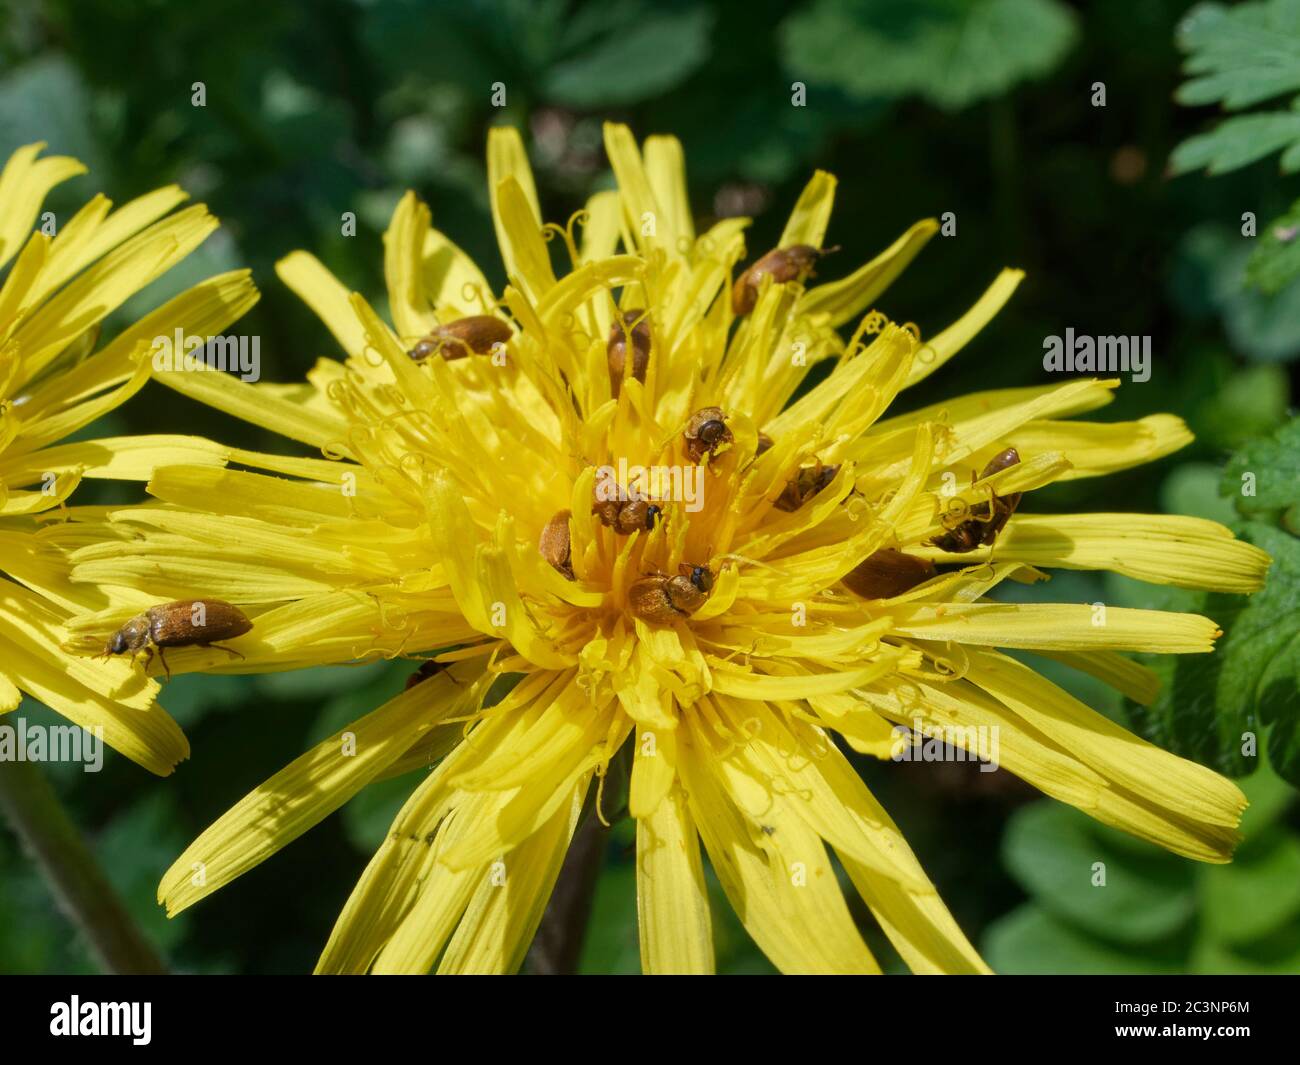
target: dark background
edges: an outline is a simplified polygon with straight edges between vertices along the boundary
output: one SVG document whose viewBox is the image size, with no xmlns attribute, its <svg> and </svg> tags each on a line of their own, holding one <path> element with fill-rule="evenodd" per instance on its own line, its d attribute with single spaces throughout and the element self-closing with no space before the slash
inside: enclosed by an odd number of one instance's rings
<svg viewBox="0 0 1300 1065">
<path fill-rule="evenodd" d="M 772 247 L 803 184 L 817 166 L 841 179 L 828 241 L 843 247 L 819 272 L 841 277 L 921 218 L 956 212 L 957 236 L 935 238 L 880 306 L 928 335 L 950 324 L 1006 265 L 1029 271 L 1013 302 L 962 356 L 904 398 L 909 407 L 980 388 L 1043 383 L 1043 336 L 1065 332 L 1151 335 L 1154 358 L 1150 382 L 1124 385 L 1104 420 L 1170 410 L 1189 421 L 1198 441 L 1178 455 L 1131 473 L 1067 484 L 1035 496 L 1036 509 L 1170 510 L 1229 520 L 1234 510 L 1217 492 L 1220 467 L 1233 451 L 1286 419 L 1300 338 L 1300 292 L 1265 296 L 1243 285 L 1242 212 L 1256 212 L 1262 230 L 1299 192 L 1271 158 L 1223 177 L 1166 176 L 1170 150 L 1211 123 L 1214 112 L 1173 102 L 1181 71 L 1174 30 L 1186 4 L 1111 0 L 1075 7 L 1052 0 L 995 0 L 1008 15 L 992 38 L 981 32 L 981 3 L 824 0 L 802 4 L 614 2 L 175 3 L 110 0 L 13 0 L 0 4 L 0 153 L 37 138 L 86 162 L 93 172 L 58 189 L 48 204 L 62 218 L 98 189 L 118 203 L 174 180 L 222 217 L 223 231 L 118 315 L 123 322 L 194 280 L 240 265 L 252 267 L 263 299 L 238 330 L 260 336 L 265 379 L 295 381 L 321 355 L 340 355 L 324 328 L 274 276 L 273 262 L 295 248 L 312 250 L 349 285 L 383 307 L 381 234 L 402 191 L 412 187 L 432 206 L 434 223 L 472 255 L 496 285 L 504 280 L 488 212 L 483 153 L 489 125 L 516 123 L 529 145 L 546 219 L 563 223 L 595 189 L 612 185 L 600 139 L 603 119 L 682 138 L 697 221 L 752 214 L 751 254 Z M 1000 971 L 1300 971 L 1300 844 L 1292 792 L 1263 768 L 1244 785 L 1256 800 L 1242 861 L 1228 869 L 1201 868 L 1117 836 L 998 774 L 986 778 L 957 765 L 864 765 L 864 773 L 906 833 L 969 936 Z M 200 829 L 303 749 L 398 690 L 403 671 L 370 666 L 251 678 L 180 677 L 166 687 L 163 701 L 188 731 L 195 755 L 165 782 L 112 755 L 99 776 L 52 766 L 56 783 L 130 907 L 179 970 L 290 973 L 309 970 L 345 898 L 412 781 L 375 786 L 277 857 L 170 923 L 152 901 L 159 875 Z M 90 971 L 89 957 L 8 834 L 0 830 L 0 972 Z M 589 972 L 637 969 L 631 826 L 615 829 L 582 965 Z M 286 449 L 285 443 L 151 387 L 95 430 L 201 432 L 231 443 Z M 1061 601 L 1180 605 L 1177 597 L 1103 575 L 1062 574 L 1032 594 Z M 718 960 L 723 971 L 770 971 L 717 894 Z M 1106 713 L 1126 715 L 1109 692 L 1034 663 Z M 1085 871 L 1099 859 L 1110 868 L 1111 889 L 1092 889 Z M 790 106 L 792 82 L 807 83 L 807 107 Z M 342 212 L 357 212 L 357 236 L 340 236 Z M 492 82 L 506 84 L 508 107 L 490 106 Z M 206 83 L 207 107 L 190 106 L 193 82 Z M 1093 106 L 1094 82 L 1105 83 L 1106 106 Z"/>
</svg>

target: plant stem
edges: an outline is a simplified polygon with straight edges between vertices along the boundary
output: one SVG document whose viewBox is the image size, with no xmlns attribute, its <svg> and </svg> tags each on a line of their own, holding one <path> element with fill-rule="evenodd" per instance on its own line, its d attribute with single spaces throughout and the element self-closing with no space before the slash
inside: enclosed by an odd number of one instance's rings
<svg viewBox="0 0 1300 1065">
<path fill-rule="evenodd" d="M 166 965 L 135 924 L 59 800 L 47 778 L 35 764 L 24 761 L 0 761 L 0 808 L 40 869 L 58 903 L 84 936 L 104 972 L 115 974 L 166 974 Z"/>
<path fill-rule="evenodd" d="M 610 761 L 603 789 L 592 788 L 527 959 L 529 971 L 539 975 L 572 975 L 576 970 L 584 941 L 592 903 L 610 833 L 596 808 L 598 794 L 603 795 L 602 805 L 612 825 L 626 816 L 633 754 L 632 740 L 628 741 Z"/>
<path fill-rule="evenodd" d="M 529 954 L 529 968 L 537 975 L 571 975 L 575 973 L 582 948 L 595 891 L 609 834 L 593 808 L 589 807 L 575 832 Z"/>
</svg>

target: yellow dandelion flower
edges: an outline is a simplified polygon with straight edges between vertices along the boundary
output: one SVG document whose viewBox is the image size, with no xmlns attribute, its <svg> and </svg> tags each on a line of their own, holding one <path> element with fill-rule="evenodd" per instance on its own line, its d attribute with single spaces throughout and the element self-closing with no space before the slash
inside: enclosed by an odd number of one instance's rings
<svg viewBox="0 0 1300 1065">
<path fill-rule="evenodd" d="M 159 686 L 122 663 L 91 663 L 64 648 L 73 638 L 66 625 L 70 616 L 124 601 L 113 591 L 70 582 L 64 558 L 40 529 L 43 521 L 66 511 L 65 502 L 83 477 L 146 480 L 161 457 L 196 464 L 221 462 L 226 452 L 205 441 L 180 437 L 124 437 L 59 443 L 137 393 L 150 377 L 150 342 L 178 330 L 203 338 L 219 333 L 251 306 L 257 295 L 245 270 L 215 277 L 177 296 L 97 350 L 103 319 L 194 250 L 218 225 L 202 205 L 174 211 L 187 197 L 175 186 L 157 190 L 113 211 L 111 201 L 98 194 L 71 218 L 31 232 L 49 190 L 86 169 L 70 157 L 40 157 L 43 143 L 15 150 L 0 173 L 0 271 L 9 265 L 0 288 L 0 623 L 0 713 L 14 709 L 26 692 L 86 729 L 102 728 L 104 742 L 155 773 L 166 774 L 189 750 L 179 726 L 154 701 Z M 139 594 L 126 590 L 124 600 L 139 599 Z"/>
<path fill-rule="evenodd" d="M 1120 651 L 1209 652 L 1218 630 L 1200 616 L 1089 606 L 997 602 L 988 596 L 1002 580 L 1039 581 L 1042 568 L 1109 569 L 1148 581 L 1243 592 L 1258 588 L 1269 559 L 1211 521 L 1121 514 L 1050 516 L 1019 512 L 1019 497 L 1058 480 L 1101 475 L 1163 456 L 1191 439 L 1177 417 L 1102 424 L 1064 420 L 1107 404 L 1116 382 L 1088 380 L 982 393 L 887 417 L 898 394 L 951 359 L 1011 296 L 1021 274 L 1005 270 L 965 316 L 926 342 L 872 307 L 938 227 L 923 221 L 842 281 L 807 283 L 826 238 L 836 180 L 818 172 L 799 199 L 774 255 L 739 275 L 746 220 L 728 219 L 695 233 L 679 142 L 610 126 L 605 141 L 619 188 L 594 195 L 576 226 L 545 227 L 519 135 L 494 129 L 487 148 L 491 206 L 509 283 L 500 298 L 411 193 L 397 207 L 383 247 L 392 326 L 306 252 L 288 255 L 278 273 L 323 319 L 348 356 L 318 361 L 305 386 L 248 385 L 216 372 L 165 372 L 167 386 L 322 451 L 325 459 L 257 458 L 268 473 L 176 464 L 156 471 L 148 488 L 157 502 L 114 512 L 73 550 L 74 578 L 168 598 L 211 594 L 238 604 L 256 620 L 232 655 L 196 648 L 172 654 L 172 670 L 260 671 L 397 656 L 430 657 L 406 690 L 276 774 L 203 833 L 164 876 L 158 896 L 174 914 L 247 871 L 379 778 L 429 766 L 348 900 L 319 961 L 319 972 L 499 972 L 517 968 L 536 929 L 578 820 L 617 753 L 630 752 L 629 814 L 636 820 L 641 956 L 646 972 L 708 972 L 714 967 L 704 856 L 758 947 L 784 972 L 878 972 L 842 894 L 831 855 L 914 972 L 987 972 L 897 828 L 837 745 L 889 759 L 905 727 L 942 730 L 973 750 L 994 733 L 1002 767 L 1101 820 L 1199 861 L 1227 861 L 1245 799 L 1230 781 L 1129 734 L 1003 651 L 1023 648 L 1061 660 L 1144 702 L 1155 696 L 1155 676 Z M 563 240 L 572 269 L 557 277 L 546 238 Z M 830 372 L 799 396 L 805 374 L 819 362 Z M 102 630 L 119 617 L 84 615 L 77 627 Z"/>
</svg>

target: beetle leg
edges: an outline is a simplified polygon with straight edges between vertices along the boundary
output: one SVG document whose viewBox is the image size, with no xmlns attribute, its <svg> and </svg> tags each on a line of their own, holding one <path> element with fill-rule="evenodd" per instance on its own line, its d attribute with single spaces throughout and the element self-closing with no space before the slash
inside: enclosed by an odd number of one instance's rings
<svg viewBox="0 0 1300 1065">
<path fill-rule="evenodd" d="M 220 649 L 235 656 L 241 660 L 245 660 L 246 656 L 234 649 L 217 643 L 203 644 L 204 648 L 213 648 Z"/>
</svg>

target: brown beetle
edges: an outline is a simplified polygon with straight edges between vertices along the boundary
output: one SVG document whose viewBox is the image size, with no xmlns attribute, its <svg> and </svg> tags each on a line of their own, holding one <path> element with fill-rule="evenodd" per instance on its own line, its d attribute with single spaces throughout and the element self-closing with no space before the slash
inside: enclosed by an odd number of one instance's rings
<svg viewBox="0 0 1300 1065">
<path fill-rule="evenodd" d="M 929 561 L 892 548 L 884 548 L 875 552 L 842 578 L 844 584 L 856 594 L 868 599 L 883 599 L 900 595 L 934 576 L 936 571 L 934 565 Z"/>
<path fill-rule="evenodd" d="M 441 354 L 444 359 L 449 361 L 467 357 L 471 354 L 489 354 L 497 344 L 503 344 L 510 340 L 512 333 L 510 325 L 501 319 L 490 315 L 477 315 L 463 318 L 436 327 L 407 352 L 408 356 L 417 362 L 422 361 L 435 354 Z"/>
<path fill-rule="evenodd" d="M 679 567 L 679 575 L 674 577 L 658 574 L 639 579 L 629 589 L 629 604 L 634 615 L 644 621 L 659 624 L 667 623 L 695 612 L 706 602 L 714 586 L 714 576 L 707 567 L 683 563 Z"/>
<path fill-rule="evenodd" d="M 829 485 L 836 475 L 840 467 L 836 465 L 826 466 L 817 461 L 815 466 L 800 468 L 795 477 L 788 481 L 783 491 L 773 504 L 777 509 L 787 512 L 794 512 Z"/>
<path fill-rule="evenodd" d="M 572 566 L 569 521 L 572 512 L 566 509 L 560 511 L 550 519 L 542 531 L 539 540 L 539 551 L 544 560 L 569 580 L 575 580 Z"/>
<path fill-rule="evenodd" d="M 757 435 L 757 440 L 755 452 L 755 458 L 769 450 L 774 446 L 774 442 L 772 438 L 763 432 L 759 431 Z"/>
<path fill-rule="evenodd" d="M 684 448 L 691 461 L 698 463 L 712 458 L 721 447 L 733 443 L 734 439 L 730 430 L 725 423 L 726 416 L 722 409 L 717 407 L 705 407 L 692 414 L 683 432 Z"/>
<path fill-rule="evenodd" d="M 982 546 L 991 546 L 1015 510 L 1023 493 L 1013 493 L 1003 497 L 991 492 L 991 502 L 978 503 L 970 508 L 971 517 L 963 521 L 947 532 L 927 542 L 949 553 L 965 553 Z M 1017 450 L 1011 446 L 992 458 L 978 477 L 983 479 L 1017 464 L 1021 461 Z M 972 473 L 972 485 L 977 480 Z"/>
<path fill-rule="evenodd" d="M 738 317 L 749 313 L 753 310 L 758 298 L 763 278 L 771 276 L 773 284 L 782 284 L 812 275 L 812 269 L 819 258 L 838 250 L 838 248 L 819 249 L 809 245 L 798 244 L 772 250 L 764 255 L 744 271 L 733 286 L 732 298 L 733 312 Z"/>
<path fill-rule="evenodd" d="M 240 610 L 228 603 L 217 599 L 202 600 L 181 600 L 155 606 L 132 618 L 110 637 L 103 651 L 103 657 L 145 651 L 145 669 L 157 652 L 169 679 L 170 673 L 163 650 L 169 647 L 217 647 L 242 659 L 243 655 L 231 648 L 221 646 L 214 641 L 235 638 L 249 632 L 253 624 Z"/>
<path fill-rule="evenodd" d="M 628 535 L 637 530 L 646 531 L 652 530 L 662 513 L 662 509 L 659 505 L 643 499 L 600 501 L 593 505 L 592 513 L 597 515 L 602 524 L 613 529 L 618 533 Z"/>
<path fill-rule="evenodd" d="M 630 375 L 638 381 L 644 383 L 648 366 L 651 344 L 651 335 L 648 313 L 642 309 L 622 313 L 612 325 L 607 343 L 607 354 L 612 394 L 616 399 L 619 395 L 626 368 L 628 343 L 630 338 L 632 349 L 632 365 Z"/>
<path fill-rule="evenodd" d="M 448 667 L 443 663 L 430 659 L 424 661 L 407 679 L 404 686 L 404 691 L 408 691 L 419 684 L 443 672 Z"/>
</svg>

